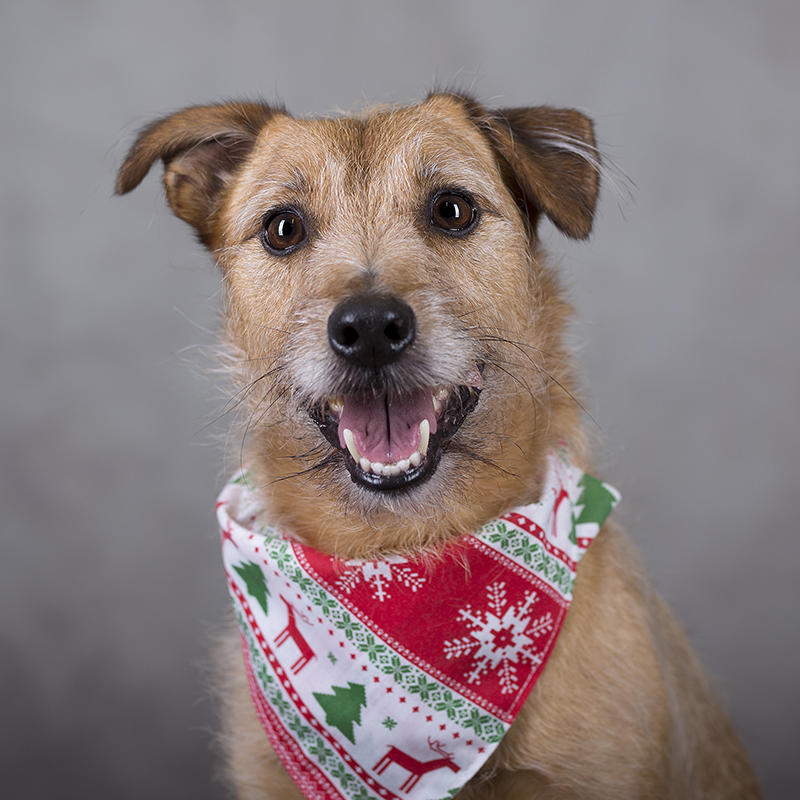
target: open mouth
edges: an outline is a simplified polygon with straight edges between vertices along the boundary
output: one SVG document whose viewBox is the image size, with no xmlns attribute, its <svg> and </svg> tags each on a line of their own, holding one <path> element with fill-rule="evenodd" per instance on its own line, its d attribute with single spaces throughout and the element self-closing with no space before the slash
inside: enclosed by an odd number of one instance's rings
<svg viewBox="0 0 800 800">
<path fill-rule="evenodd" d="M 373 490 L 385 491 L 405 488 L 429 478 L 438 465 L 442 452 L 477 404 L 482 386 L 481 375 L 476 371 L 470 374 L 469 384 L 416 390 L 406 395 L 390 396 L 386 393 L 338 396 L 311 410 L 311 416 L 327 440 L 342 453 L 353 481 Z"/>
</svg>

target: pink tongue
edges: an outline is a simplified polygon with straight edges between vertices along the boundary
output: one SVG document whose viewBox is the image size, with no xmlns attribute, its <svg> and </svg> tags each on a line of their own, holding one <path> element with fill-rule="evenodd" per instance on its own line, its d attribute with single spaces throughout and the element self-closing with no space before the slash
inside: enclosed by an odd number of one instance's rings
<svg viewBox="0 0 800 800">
<path fill-rule="evenodd" d="M 437 430 L 431 390 L 420 390 L 409 395 L 388 401 L 385 395 L 380 397 L 348 395 L 344 396 L 344 405 L 339 422 L 338 436 L 342 447 L 346 448 L 343 433 L 346 428 L 352 431 L 359 454 L 370 461 L 391 464 L 410 457 L 419 447 L 419 426 L 423 419 L 428 419 L 431 435 Z"/>
</svg>

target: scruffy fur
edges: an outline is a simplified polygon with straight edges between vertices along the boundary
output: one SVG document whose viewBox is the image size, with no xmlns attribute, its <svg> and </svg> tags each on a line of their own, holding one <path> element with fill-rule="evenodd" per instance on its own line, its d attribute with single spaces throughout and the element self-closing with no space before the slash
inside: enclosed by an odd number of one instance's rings
<svg viewBox="0 0 800 800">
<path fill-rule="evenodd" d="M 192 225 L 219 265 L 224 281 L 226 338 L 243 416 L 244 459 L 255 472 L 271 520 L 318 549 L 349 558 L 372 558 L 437 546 L 539 496 L 547 451 L 566 441 L 576 466 L 591 469 L 565 333 L 571 310 L 536 236 L 537 223 L 544 214 L 566 235 L 584 239 L 591 231 L 601 167 L 590 121 L 579 112 L 542 107 L 490 111 L 466 96 L 444 92 L 407 107 L 373 108 L 351 116 L 303 120 L 263 103 L 241 103 L 191 108 L 160 120 L 142 131 L 118 174 L 117 192 L 135 189 L 157 159 L 163 160 L 167 198 L 175 214 Z M 572 607 L 547 667 L 517 719 L 486 766 L 460 793 L 458 798 L 756 798 L 759 794 L 747 758 L 671 614 L 651 589 L 625 535 L 613 521 L 606 524 L 579 566 Z M 338 307 L 352 297 L 395 297 L 414 310 L 415 338 L 399 358 L 374 368 L 372 375 L 389 397 L 427 388 L 481 385 L 480 401 L 442 450 L 435 471 L 401 490 L 377 490 L 351 478 L 344 449 L 327 442 L 313 413 L 339 394 L 368 391 L 364 370 L 350 368 L 331 346 L 328 320 Z M 231 779 L 239 798 L 299 798 L 300 794 L 270 749 L 250 699 L 236 635 L 232 635 L 225 666 L 225 735 Z M 431 200 L 445 190 L 467 198 L 476 216 L 468 230 L 444 231 L 432 223 Z M 280 252 L 265 243 L 264 222 L 274 210 L 289 209 L 304 221 L 305 239 Z"/>
</svg>

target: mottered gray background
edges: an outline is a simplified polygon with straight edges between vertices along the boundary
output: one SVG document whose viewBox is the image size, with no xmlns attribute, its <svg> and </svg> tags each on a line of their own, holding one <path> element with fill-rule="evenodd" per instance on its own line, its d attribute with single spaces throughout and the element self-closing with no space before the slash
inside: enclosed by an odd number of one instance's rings
<svg viewBox="0 0 800 800">
<path fill-rule="evenodd" d="M 464 86 L 495 106 L 549 103 L 579 107 L 595 117 L 603 150 L 618 168 L 615 185 L 605 187 L 593 239 L 574 245 L 545 228 L 583 320 L 576 328 L 606 478 L 624 492 L 621 514 L 640 546 L 648 569 L 681 618 L 739 728 L 770 799 L 800 795 L 800 540 L 798 528 L 800 437 L 800 147 L 800 4 L 776 0 L 679 2 L 457 0 L 342 2 L 7 0 L 0 7 L 0 254 L 0 796 L 11 798 L 221 798 L 225 790 L 214 778 L 214 706 L 207 689 L 205 653 L 228 609 L 212 510 L 221 479 L 219 397 L 202 348 L 214 340 L 219 280 L 186 226 L 167 213 L 157 175 L 126 198 L 112 198 L 113 175 L 134 132 L 153 117 L 193 103 L 260 94 L 301 114 L 419 97 L 435 84 Z"/>
</svg>

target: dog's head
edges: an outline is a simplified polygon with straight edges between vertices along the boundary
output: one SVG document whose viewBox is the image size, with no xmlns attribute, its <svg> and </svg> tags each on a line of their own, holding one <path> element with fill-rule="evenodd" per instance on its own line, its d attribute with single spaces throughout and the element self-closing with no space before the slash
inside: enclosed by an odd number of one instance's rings
<svg viewBox="0 0 800 800">
<path fill-rule="evenodd" d="M 157 159 L 164 161 L 167 198 L 175 213 L 193 226 L 221 267 L 226 290 L 226 326 L 246 415 L 246 452 L 276 516 L 319 547 L 362 555 L 381 548 L 404 549 L 473 527 L 512 504 L 534 499 L 541 479 L 541 456 L 560 437 L 576 438 L 579 426 L 561 336 L 568 309 L 537 245 L 536 226 L 542 213 L 567 235 L 581 239 L 590 233 L 598 190 L 599 170 L 591 123 L 580 112 L 542 107 L 490 112 L 467 97 L 441 92 L 412 107 L 372 109 L 348 118 L 299 119 L 263 103 L 193 107 L 154 123 L 140 134 L 118 176 L 117 192 L 132 191 Z M 332 517 L 345 515 L 351 535 L 344 545 L 331 530 Z"/>
</svg>

